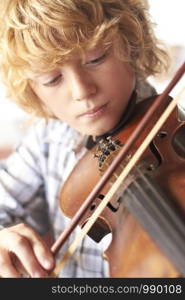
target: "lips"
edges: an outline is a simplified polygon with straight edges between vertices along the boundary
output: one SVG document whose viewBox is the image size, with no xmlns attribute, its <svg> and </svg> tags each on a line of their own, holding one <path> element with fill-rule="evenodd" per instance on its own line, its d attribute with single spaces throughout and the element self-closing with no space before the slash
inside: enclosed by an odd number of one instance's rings
<svg viewBox="0 0 185 300">
<path fill-rule="evenodd" d="M 100 106 L 94 108 L 78 116 L 81 117 L 87 117 L 89 118 L 94 117 L 102 113 L 103 113 L 103 112 L 105 109 L 107 105 L 107 103 Z"/>
</svg>

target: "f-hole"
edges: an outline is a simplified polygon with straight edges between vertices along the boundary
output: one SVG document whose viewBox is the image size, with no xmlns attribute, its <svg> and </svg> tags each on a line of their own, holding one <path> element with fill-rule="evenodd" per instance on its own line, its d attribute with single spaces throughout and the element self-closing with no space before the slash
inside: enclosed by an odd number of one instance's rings
<svg viewBox="0 0 185 300">
<path fill-rule="evenodd" d="M 120 199 L 118 199 L 117 202 L 118 202 L 118 206 L 116 207 L 115 207 L 110 203 L 111 202 L 107 203 L 107 207 L 113 212 L 117 212 L 119 208 L 120 204 Z M 103 194 L 99 194 L 97 198 L 101 199 L 102 200 L 103 200 L 105 196 Z"/>
</svg>

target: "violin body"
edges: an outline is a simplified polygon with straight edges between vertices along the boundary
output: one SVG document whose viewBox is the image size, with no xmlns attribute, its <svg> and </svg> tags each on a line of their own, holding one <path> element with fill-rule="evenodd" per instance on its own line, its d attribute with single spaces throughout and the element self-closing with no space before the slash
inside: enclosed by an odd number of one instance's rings
<svg viewBox="0 0 185 300">
<path fill-rule="evenodd" d="M 177 107 L 171 114 L 142 156 L 134 168 L 98 219 L 89 232 L 89 236 L 98 242 L 108 233 L 112 232 L 112 241 L 105 253 L 109 263 L 109 277 L 179 277 L 182 271 L 178 268 L 184 252 L 180 250 L 177 255 L 179 259 L 173 260 L 176 254 L 184 237 L 185 220 L 185 142 L 182 141 L 185 134 L 185 122 L 178 120 L 178 112 Z M 97 145 L 85 154 L 77 164 L 68 178 L 61 191 L 60 200 L 61 209 L 66 216 L 72 218 L 100 179 L 103 173 L 110 164 L 142 118 L 148 108 L 156 98 L 152 97 L 138 104 L 133 118 L 126 124 L 122 130 L 112 137 L 113 150 L 109 147 L 110 139 L 103 150 Z M 80 226 L 83 226 L 106 194 L 127 163 L 143 141 L 171 100 L 171 97 L 166 97 L 159 109 L 154 115 L 126 157 L 103 188 L 80 222 Z M 177 243 L 172 239 L 177 238 Z"/>
</svg>

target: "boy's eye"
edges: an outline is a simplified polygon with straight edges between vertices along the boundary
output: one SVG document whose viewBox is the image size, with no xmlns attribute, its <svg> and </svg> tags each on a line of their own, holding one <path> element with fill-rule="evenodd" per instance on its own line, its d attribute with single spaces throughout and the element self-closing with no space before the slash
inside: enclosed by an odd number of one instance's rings
<svg viewBox="0 0 185 300">
<path fill-rule="evenodd" d="M 60 82 L 62 78 L 62 74 L 60 74 L 58 75 L 49 81 L 43 84 L 45 86 L 52 86 L 56 85 Z"/>
<path fill-rule="evenodd" d="M 98 57 L 87 62 L 87 64 L 96 64 L 100 62 L 106 57 L 106 53 L 104 53 L 104 54 Z"/>
</svg>

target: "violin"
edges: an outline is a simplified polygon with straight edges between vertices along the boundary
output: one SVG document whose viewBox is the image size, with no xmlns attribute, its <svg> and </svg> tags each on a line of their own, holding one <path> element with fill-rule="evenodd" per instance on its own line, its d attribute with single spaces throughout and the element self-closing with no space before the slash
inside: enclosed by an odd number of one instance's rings
<svg viewBox="0 0 185 300">
<path fill-rule="evenodd" d="M 83 229 L 104 201 L 104 206 L 94 221 L 87 233 L 94 241 L 99 242 L 108 234 L 112 233 L 112 241 L 104 254 L 109 264 L 109 277 L 177 277 L 185 275 L 185 144 L 184 140 L 185 132 L 185 122 L 178 119 L 178 107 L 173 106 L 168 116 L 163 121 L 153 137 L 148 138 L 151 133 L 159 120 L 159 116 L 163 115 L 171 104 L 173 100 L 168 94 L 185 71 L 185 63 L 179 71 L 162 95 L 148 98 L 136 105 L 134 117 L 115 135 L 104 138 L 81 158 L 67 179 L 61 191 L 60 198 L 60 206 L 64 214 L 74 220 L 71 227 L 64 232 L 61 239 L 54 244 L 52 251 L 56 253 L 69 234 L 78 223 Z M 133 158 L 147 139 L 148 139 L 148 146 L 143 148 L 136 161 L 132 163 Z M 133 164 L 127 176 L 122 180 L 123 174 L 129 163 Z M 112 187 L 115 191 L 110 196 L 106 203 L 106 198 Z"/>
</svg>

